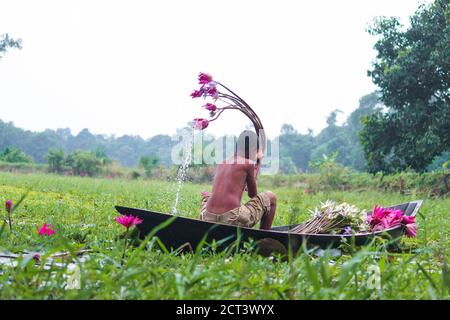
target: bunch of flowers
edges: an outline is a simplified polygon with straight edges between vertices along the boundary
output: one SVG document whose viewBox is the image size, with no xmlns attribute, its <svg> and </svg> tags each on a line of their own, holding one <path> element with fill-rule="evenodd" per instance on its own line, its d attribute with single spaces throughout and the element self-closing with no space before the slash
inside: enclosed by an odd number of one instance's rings
<svg viewBox="0 0 450 320">
<path fill-rule="evenodd" d="M 367 217 L 367 222 L 371 227 L 371 231 L 379 231 L 401 225 L 405 228 L 406 235 L 410 237 L 415 237 L 417 232 L 417 227 L 415 221 L 415 217 L 409 216 L 405 216 L 401 210 L 396 209 L 392 209 L 375 206 L 372 212 L 372 214 Z"/>
<path fill-rule="evenodd" d="M 365 219 L 367 214 L 365 210 L 362 210 L 353 205 L 344 202 L 344 203 L 339 204 L 328 199 L 325 203 L 321 203 L 320 207 L 311 212 L 312 216 L 310 220 L 297 226 L 290 230 L 292 232 L 299 233 L 322 234 L 351 234 L 355 230 L 366 230 L 368 226 Z"/>
<path fill-rule="evenodd" d="M 262 124 L 259 118 L 251 107 L 240 97 L 226 86 L 219 82 L 214 80 L 212 76 L 206 73 L 199 73 L 198 78 L 198 82 L 201 87 L 191 93 L 191 98 L 209 98 L 213 100 L 203 105 L 203 108 L 209 112 L 209 119 L 201 118 L 195 118 L 192 125 L 195 129 L 202 130 L 208 127 L 209 123 L 216 120 L 225 110 L 239 110 L 247 116 L 253 124 L 257 133 L 260 138 L 260 147 L 261 145 L 260 156 L 264 153 L 265 141 L 265 137 Z M 223 106 L 218 106 L 219 102 L 223 104 Z"/>
<path fill-rule="evenodd" d="M 313 216 L 306 222 L 298 225 L 290 230 L 290 232 L 316 234 L 342 234 L 346 235 L 368 233 L 384 230 L 402 225 L 405 229 L 406 235 L 410 237 L 415 237 L 417 232 L 417 228 L 414 217 L 404 215 L 403 211 L 396 209 L 392 209 L 375 206 L 370 216 L 367 212 L 345 202 L 340 204 L 333 201 L 328 200 L 324 203 L 322 203 L 320 207 L 311 212 Z"/>
</svg>

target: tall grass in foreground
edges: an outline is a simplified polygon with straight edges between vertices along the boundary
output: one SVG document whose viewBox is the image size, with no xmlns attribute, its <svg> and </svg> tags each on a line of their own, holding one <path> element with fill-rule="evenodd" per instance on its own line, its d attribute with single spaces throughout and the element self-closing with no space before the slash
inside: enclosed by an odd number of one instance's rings
<svg viewBox="0 0 450 320">
<path fill-rule="evenodd" d="M 305 248 L 296 256 L 285 259 L 261 257 L 251 249 L 251 242 L 243 248 L 231 247 L 224 252 L 212 251 L 205 252 L 207 244 L 195 252 L 182 254 L 162 247 L 156 238 L 149 238 L 133 249 L 125 250 L 126 240 L 120 237 L 124 230 L 113 220 L 117 215 L 112 206 L 116 204 L 150 209 L 169 213 L 173 204 L 175 185 L 158 181 L 134 181 L 62 177 L 42 174 L 20 175 L 0 173 L 0 200 L 12 199 L 16 202 L 27 190 L 31 190 L 13 216 L 13 233 L 3 222 L 6 212 L 0 209 L 0 251 L 9 255 L 17 254 L 17 259 L 0 258 L 0 299 L 397 299 L 450 299 L 450 275 L 448 271 L 450 198 L 426 199 L 418 217 L 419 233 L 416 239 L 404 239 L 402 245 L 406 253 L 393 253 L 385 250 L 385 243 L 377 242 L 362 248 L 346 246 L 342 256 L 337 257 L 327 250 L 322 253 Z M 321 192 L 311 195 L 294 188 L 274 188 L 278 198 L 278 210 L 275 224 L 280 225 L 307 219 L 308 211 L 327 199 L 349 202 L 363 208 L 371 208 L 374 204 L 387 205 L 413 200 L 417 197 L 390 193 L 368 192 Z M 180 214 L 197 218 L 201 190 L 211 190 L 205 185 L 186 184 L 182 190 Z M 35 226 L 50 222 L 58 233 L 53 237 L 38 236 Z M 79 289 L 67 289 L 74 265 L 79 267 L 81 284 Z M 92 250 L 87 255 L 76 256 L 75 252 L 85 249 Z M 55 254 L 65 251 L 74 252 L 69 256 L 55 257 Z M 42 254 L 38 264 L 33 257 L 34 251 Z"/>
</svg>

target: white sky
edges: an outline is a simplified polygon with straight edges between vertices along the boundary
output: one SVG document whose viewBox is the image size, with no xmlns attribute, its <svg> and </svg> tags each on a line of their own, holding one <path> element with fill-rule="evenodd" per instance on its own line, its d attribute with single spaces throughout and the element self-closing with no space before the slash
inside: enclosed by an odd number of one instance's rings
<svg viewBox="0 0 450 320">
<path fill-rule="evenodd" d="M 420 2 L 416 0 L 270 1 L 231 0 L 223 1 L 124 1 L 43 1 L 0 0 L 0 34 L 6 33 L 23 39 L 23 50 L 10 50 L 0 61 L 0 119 L 13 122 L 20 127 L 32 130 L 49 128 L 70 127 L 75 135 L 84 127 L 95 133 L 140 135 L 145 138 L 161 133 L 171 134 L 196 116 L 208 116 L 201 108 L 203 101 L 189 98 L 190 91 L 197 87 L 196 77 L 199 71 L 210 73 L 244 98 L 258 114 L 270 137 L 278 134 L 283 123 L 292 123 L 301 133 L 312 127 L 316 133 L 325 126 L 327 114 L 336 108 L 344 111 L 344 117 L 357 107 L 359 97 L 376 89 L 366 74 L 375 55 L 373 48 L 375 38 L 364 31 L 374 16 L 399 16 L 405 24 Z M 206 130 L 214 134 L 237 134 L 249 122 L 237 112 L 229 111 Z"/>
</svg>

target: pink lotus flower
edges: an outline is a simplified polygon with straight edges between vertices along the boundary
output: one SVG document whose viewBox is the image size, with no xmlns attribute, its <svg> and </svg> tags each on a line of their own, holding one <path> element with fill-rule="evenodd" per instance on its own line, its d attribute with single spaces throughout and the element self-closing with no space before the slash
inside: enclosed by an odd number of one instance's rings
<svg viewBox="0 0 450 320">
<path fill-rule="evenodd" d="M 217 110 L 217 106 L 214 104 L 210 103 L 206 103 L 203 107 L 207 110 L 211 112 L 215 112 Z"/>
<path fill-rule="evenodd" d="M 386 214 L 384 218 L 382 218 L 381 222 L 384 228 L 390 228 L 401 224 L 402 220 L 402 216 L 403 214 L 401 210 L 393 210 L 395 211 L 390 211 L 390 212 Z"/>
<path fill-rule="evenodd" d="M 209 125 L 209 121 L 205 119 L 201 118 L 195 118 L 193 121 L 192 125 L 194 129 L 201 130 L 205 129 Z"/>
<path fill-rule="evenodd" d="M 115 221 L 124 226 L 127 230 L 131 227 L 138 224 L 142 223 L 142 220 L 137 217 L 135 217 L 130 214 L 129 216 L 123 215 L 120 216 L 115 218 Z"/>
<path fill-rule="evenodd" d="M 404 225 L 405 227 L 406 235 L 410 237 L 415 237 L 417 232 L 417 227 L 415 223 L 415 217 L 409 216 L 405 216 L 401 210 L 395 209 L 384 208 L 375 206 L 371 215 L 367 217 L 367 221 L 371 226 L 373 231 L 381 231 L 385 229 L 390 228 L 397 226 Z"/>
<path fill-rule="evenodd" d="M 52 225 L 44 223 L 42 227 L 38 230 L 38 234 L 42 236 L 50 236 L 55 234 L 56 233 L 52 226 Z"/>
<path fill-rule="evenodd" d="M 5 203 L 6 211 L 9 213 L 11 213 L 13 205 L 13 204 L 12 200 L 6 200 Z"/>
<path fill-rule="evenodd" d="M 217 99 L 218 97 L 219 92 L 218 91 L 216 87 L 215 86 L 210 88 L 207 91 L 207 95 L 211 96 L 212 98 Z"/>
<path fill-rule="evenodd" d="M 410 224 L 415 223 L 415 217 L 411 216 L 402 216 L 402 223 L 406 224 Z"/>
<path fill-rule="evenodd" d="M 204 89 L 201 88 L 200 90 L 195 90 L 191 93 L 191 97 L 193 98 L 197 98 L 203 96 L 204 94 Z"/>
<path fill-rule="evenodd" d="M 217 82 L 213 81 L 213 77 L 210 75 L 206 73 L 201 72 L 198 77 L 199 83 L 201 86 L 199 90 L 195 90 L 191 93 L 191 97 L 194 98 L 204 97 L 205 98 L 208 96 L 213 97 L 211 98 L 217 99 L 219 93 L 216 87 L 217 86 Z"/>
<path fill-rule="evenodd" d="M 415 217 L 411 216 L 403 216 L 402 219 L 402 223 L 405 224 L 405 228 L 406 234 L 408 237 L 415 237 L 417 233 L 417 226 L 415 222 Z"/>
<path fill-rule="evenodd" d="M 405 227 L 406 231 L 406 235 L 409 237 L 415 237 L 417 233 L 417 227 L 415 223 L 409 223 L 408 225 L 407 223 Z"/>
<path fill-rule="evenodd" d="M 388 228 L 401 223 L 402 216 L 403 214 L 401 210 L 390 209 L 381 207 L 375 206 L 373 210 L 371 215 L 367 217 L 367 222 L 374 226 L 381 224 L 384 228 Z"/>
<path fill-rule="evenodd" d="M 211 98 L 217 99 L 219 93 L 214 83 L 209 83 L 211 84 L 203 85 L 199 90 L 195 90 L 191 93 L 191 97 L 194 98 L 204 97 L 205 98 L 208 96 L 213 97 Z"/>
<path fill-rule="evenodd" d="M 384 216 L 384 208 L 376 206 L 373 209 L 372 214 L 367 218 L 367 222 L 373 225 L 375 225 L 379 224 Z"/>
<path fill-rule="evenodd" d="M 212 81 L 213 81 L 213 77 L 210 75 L 206 73 L 201 73 L 203 72 L 199 73 L 198 80 L 199 80 L 199 84 L 206 84 Z"/>
</svg>

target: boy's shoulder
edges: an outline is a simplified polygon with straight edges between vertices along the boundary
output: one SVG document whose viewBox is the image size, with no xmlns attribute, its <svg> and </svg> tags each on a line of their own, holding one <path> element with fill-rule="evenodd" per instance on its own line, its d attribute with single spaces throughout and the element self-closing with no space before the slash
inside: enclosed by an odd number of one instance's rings
<svg viewBox="0 0 450 320">
<path fill-rule="evenodd" d="M 254 167 L 256 164 L 256 162 L 250 159 L 244 158 L 243 157 L 235 156 L 236 157 L 231 157 L 223 161 L 222 164 L 243 165 L 242 166 Z"/>
<path fill-rule="evenodd" d="M 231 170 L 243 171 L 247 171 L 248 172 L 254 170 L 256 164 L 255 162 L 248 159 L 243 158 L 241 159 L 228 159 L 224 161 L 219 165 L 222 166 L 231 166 Z"/>
</svg>

